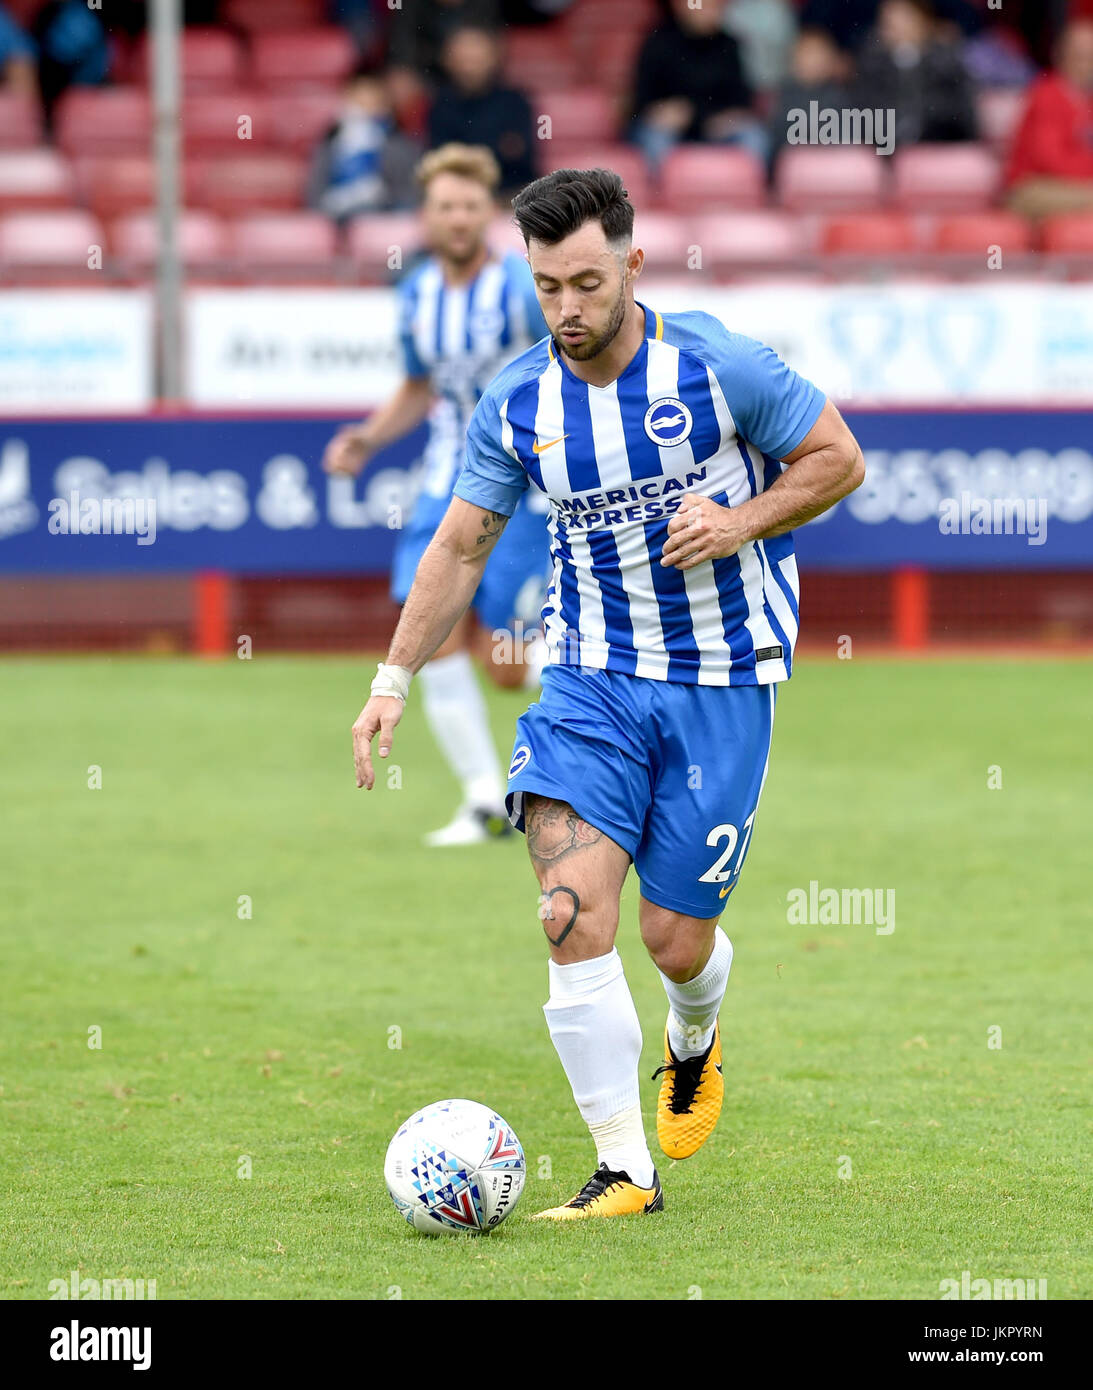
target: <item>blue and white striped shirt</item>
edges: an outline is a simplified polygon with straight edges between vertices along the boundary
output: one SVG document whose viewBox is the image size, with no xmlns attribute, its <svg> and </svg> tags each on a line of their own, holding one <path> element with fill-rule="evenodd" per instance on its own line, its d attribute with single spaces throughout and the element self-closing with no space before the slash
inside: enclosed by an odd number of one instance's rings
<svg viewBox="0 0 1093 1390">
<path fill-rule="evenodd" d="M 456 288 L 446 284 L 440 262 L 430 256 L 399 284 L 400 338 L 407 376 L 428 378 L 436 397 L 429 413 L 429 437 L 419 509 L 443 514 L 461 465 L 469 418 L 488 384 L 504 365 L 547 333 L 527 262 L 513 251 L 500 256 L 491 256 L 472 281 Z"/>
<path fill-rule="evenodd" d="M 682 570 L 659 565 L 669 520 L 686 492 L 708 496 L 721 505 L 736 506 L 770 487 L 783 470 L 779 460 L 799 445 L 822 412 L 826 397 L 760 342 L 727 331 L 717 319 L 701 311 L 660 316 L 646 308 L 646 340 L 622 374 L 606 387 L 591 386 L 575 376 L 547 338 L 508 365 L 486 391 L 470 419 L 465 466 L 454 486 L 454 496 L 509 516 L 529 485 L 548 497 L 553 574 L 543 614 L 551 662 L 619 671 L 652 679 L 709 685 L 761 685 L 789 678 L 798 625 L 798 582 L 791 535 L 749 542 L 735 555 Z"/>
</svg>

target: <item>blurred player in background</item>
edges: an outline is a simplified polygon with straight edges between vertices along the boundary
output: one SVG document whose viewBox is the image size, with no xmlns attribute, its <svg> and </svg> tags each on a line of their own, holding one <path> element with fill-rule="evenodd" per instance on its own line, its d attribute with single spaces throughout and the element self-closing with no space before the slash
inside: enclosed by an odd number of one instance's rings
<svg viewBox="0 0 1093 1390">
<path fill-rule="evenodd" d="M 323 456 L 326 471 L 357 475 L 375 453 L 429 420 L 422 491 L 396 549 L 391 596 L 404 603 L 419 561 L 447 510 L 454 482 L 462 466 L 469 418 L 489 381 L 505 363 L 547 334 L 526 260 L 517 253 L 495 254 L 486 240 L 500 174 L 495 157 L 486 148 L 450 143 L 425 156 L 417 174 L 424 189 L 423 222 L 431 254 L 400 283 L 399 292 L 405 380 L 391 399 L 365 422 L 340 429 Z M 505 785 L 471 655 L 478 655 L 498 686 L 537 685 L 545 649 L 536 625 L 549 567 L 545 498 L 522 503 L 502 543 L 493 549 L 472 604 L 423 669 L 424 711 L 434 737 L 462 788 L 463 800 L 451 823 L 425 837 L 431 847 L 480 842 L 512 833 L 504 806 Z M 514 640 L 498 642 L 493 634 L 512 631 Z"/>
<path fill-rule="evenodd" d="M 699 311 L 661 315 L 634 299 L 644 253 L 633 245 L 634 210 L 616 173 L 561 170 L 526 187 L 513 203 L 551 335 L 504 369 L 482 397 L 468 429 L 467 461 L 434 544 L 424 557 L 389 652 L 354 730 L 358 785 L 372 786 L 371 739 L 386 757 L 413 673 L 464 611 L 487 553 L 530 488 L 550 497 L 554 573 L 544 611 L 550 662 L 543 670 L 543 696 L 518 720 L 506 801 L 511 820 L 524 834 L 541 890 L 540 914 L 550 948 L 547 1026 L 596 1149 L 599 1167 L 571 1201 L 537 1215 L 566 1220 L 658 1211 L 664 1198 L 644 1133 L 639 1094 L 640 1024 L 615 945 L 622 888 L 632 861 L 640 881 L 639 930 L 669 999 L 656 1126 L 661 1147 L 673 1160 L 693 1155 L 713 1131 L 724 1096 L 718 1016 L 730 972 L 733 946 L 717 924 L 747 852 L 769 757 L 777 683 L 789 678 L 798 625 L 798 585 L 791 530 L 825 511 L 862 482 L 862 451 L 833 404 L 768 348 Z"/>
</svg>

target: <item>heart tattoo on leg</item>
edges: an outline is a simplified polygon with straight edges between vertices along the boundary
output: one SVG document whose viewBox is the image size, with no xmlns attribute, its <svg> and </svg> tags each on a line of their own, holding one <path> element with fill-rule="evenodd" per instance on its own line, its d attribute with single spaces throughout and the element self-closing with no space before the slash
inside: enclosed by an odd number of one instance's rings
<svg viewBox="0 0 1093 1390">
<path fill-rule="evenodd" d="M 556 920 L 552 900 L 555 894 L 568 894 L 572 902 L 572 914 L 568 922 L 557 937 L 552 937 L 544 924 L 544 930 L 550 943 L 557 948 L 562 944 L 571 931 L 576 921 L 580 908 L 580 900 L 577 892 L 568 886 L 558 885 L 540 896 L 539 916 L 543 922 Z"/>
</svg>

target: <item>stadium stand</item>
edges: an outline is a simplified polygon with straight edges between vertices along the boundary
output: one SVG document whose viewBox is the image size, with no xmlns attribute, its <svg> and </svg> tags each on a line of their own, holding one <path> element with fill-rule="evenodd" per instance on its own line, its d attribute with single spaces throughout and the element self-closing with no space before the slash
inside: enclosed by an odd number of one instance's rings
<svg viewBox="0 0 1093 1390">
<path fill-rule="evenodd" d="M 895 203 L 906 211 L 925 212 L 946 212 L 969 211 L 988 206 L 996 198 L 1000 184 L 1000 168 L 995 156 L 980 144 L 948 144 L 944 145 L 921 145 L 897 152 L 893 157 L 893 190 Z"/>
<path fill-rule="evenodd" d="M 225 29 L 205 28 L 190 28 L 182 37 L 181 68 L 183 91 L 188 96 L 200 96 L 234 91 L 241 85 L 245 62 L 244 47 L 235 35 Z M 148 82 L 150 46 L 143 38 L 135 48 L 131 71 L 133 82 L 144 83 Z"/>
<path fill-rule="evenodd" d="M 505 31 L 505 80 L 528 91 L 536 121 L 544 117 L 541 169 L 604 163 L 618 169 L 643 217 L 650 266 L 670 271 L 700 232 L 707 264 L 722 278 L 764 270 L 833 275 L 850 274 L 859 255 L 877 272 L 905 265 L 965 276 L 984 263 L 985 245 L 999 245 L 1029 273 L 1070 274 L 1090 256 L 1088 214 L 1048 218 L 1042 228 L 1002 208 L 1002 170 L 1027 98 L 1022 86 L 981 87 L 975 95 L 980 140 L 902 147 L 889 159 L 866 147 L 789 146 L 780 152 L 770 176 L 750 151 L 722 144 L 682 144 L 653 176 L 638 149 L 624 140 L 636 48 L 660 16 L 656 0 L 578 0 L 558 20 L 526 29 Z M 360 57 L 348 31 L 330 23 L 326 0 L 224 0 L 217 27 L 192 27 L 183 35 L 183 194 L 187 207 L 226 219 L 222 235 L 234 246 L 231 218 L 269 214 L 250 276 L 281 278 L 296 263 L 305 279 L 313 279 L 324 246 L 373 281 L 388 282 L 385 254 L 390 218 L 357 219 L 344 243 L 307 216 L 294 223 L 285 215 L 304 212 L 308 162 L 339 109 L 339 85 Z M 0 91 L 0 217 L 47 210 L 89 213 L 109 224 L 153 206 L 155 194 L 147 40 L 115 35 L 111 86 L 71 88 L 60 98 L 52 140 L 44 133 L 40 105 L 24 92 Z M 210 239 L 202 233 L 186 254 L 203 256 Z M 28 264 L 17 255 L 5 274 L 18 279 Z M 28 0 L 15 9 L 29 23 L 39 6 Z M 497 224 L 508 245 L 517 244 L 503 214 Z M 297 250 L 288 231 L 294 225 L 302 236 Z M 128 277 L 133 263 L 113 267 Z"/>
<path fill-rule="evenodd" d="M 765 201 L 765 173 L 758 160 L 744 149 L 686 145 L 676 147 L 667 157 L 660 171 L 659 198 L 662 207 L 683 215 L 706 209 L 759 207 Z"/>
<path fill-rule="evenodd" d="M 225 225 L 221 219 L 206 211 L 188 209 L 181 214 L 179 225 L 179 243 L 181 256 L 187 268 L 202 273 L 222 270 L 229 256 L 229 245 Z M 119 216 L 111 223 L 109 243 L 113 253 L 129 274 L 146 276 L 155 263 L 159 244 L 156 216 L 149 210 Z"/>
</svg>

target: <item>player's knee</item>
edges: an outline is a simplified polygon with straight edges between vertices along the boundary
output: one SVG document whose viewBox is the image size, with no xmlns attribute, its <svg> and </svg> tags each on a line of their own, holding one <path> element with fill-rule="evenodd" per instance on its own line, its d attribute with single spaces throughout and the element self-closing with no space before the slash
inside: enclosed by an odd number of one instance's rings
<svg viewBox="0 0 1093 1390">
<path fill-rule="evenodd" d="M 670 979 L 678 983 L 683 983 L 696 977 L 709 954 L 709 940 L 698 940 L 693 932 L 687 929 L 692 921 L 677 914 L 665 913 L 657 916 L 654 922 L 643 923 L 642 930 L 643 941 L 649 954 L 660 971 Z"/>
</svg>

